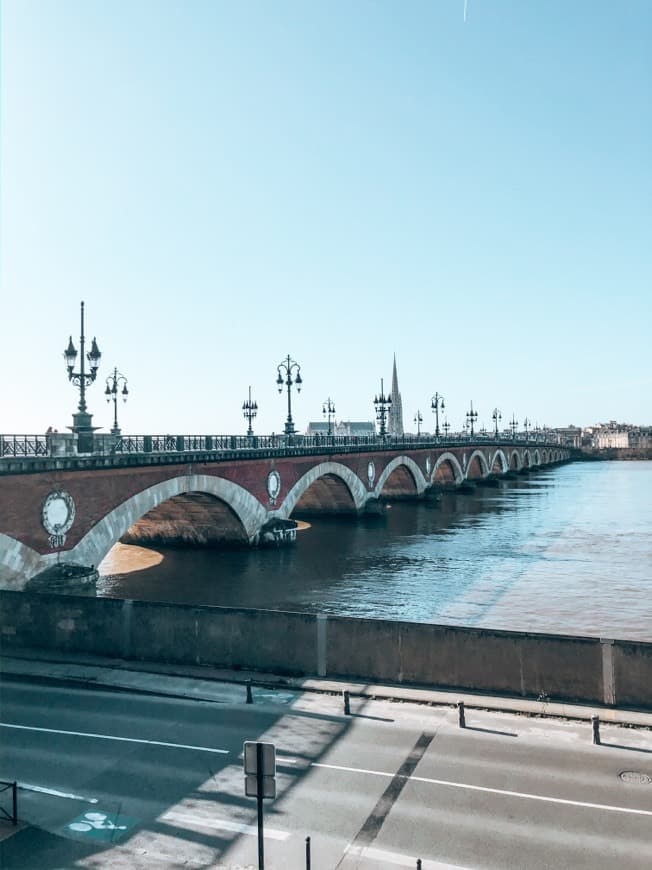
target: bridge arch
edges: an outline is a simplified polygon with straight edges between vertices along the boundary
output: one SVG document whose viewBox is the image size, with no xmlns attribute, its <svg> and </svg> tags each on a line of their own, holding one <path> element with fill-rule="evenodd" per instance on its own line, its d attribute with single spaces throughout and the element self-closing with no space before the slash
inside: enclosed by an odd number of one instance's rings
<svg viewBox="0 0 652 870">
<path fill-rule="evenodd" d="M 329 476 L 339 478 L 346 486 L 351 496 L 354 508 L 357 512 L 363 508 L 368 498 L 367 491 L 357 475 L 344 464 L 328 461 L 316 466 L 302 476 L 289 491 L 275 515 L 285 519 L 289 518 L 299 501 L 309 488 L 322 478 Z"/>
<path fill-rule="evenodd" d="M 14 538 L 0 533 L 0 587 L 10 589 L 23 589 L 26 579 L 37 573 L 41 566 L 41 554 Z"/>
<path fill-rule="evenodd" d="M 510 458 L 510 469 L 516 471 L 520 470 L 522 467 L 522 460 L 518 450 L 514 449 L 511 453 Z"/>
<path fill-rule="evenodd" d="M 420 468 L 414 460 L 407 456 L 401 455 L 390 461 L 381 474 L 377 482 L 374 492 L 375 497 L 380 497 L 387 481 L 392 474 L 402 466 L 410 473 L 415 485 L 416 494 L 421 496 L 428 484 Z"/>
<path fill-rule="evenodd" d="M 99 564 L 116 542 L 140 519 L 150 511 L 172 498 L 191 493 L 203 493 L 225 503 L 237 518 L 242 526 L 243 532 L 249 542 L 253 541 L 267 518 L 267 513 L 258 500 L 242 487 L 227 480 L 209 475 L 187 475 L 166 480 L 144 490 L 125 501 L 100 520 L 67 555 L 70 560 L 80 564 Z"/>
<path fill-rule="evenodd" d="M 472 453 L 467 462 L 466 469 L 466 479 L 476 479 L 486 477 L 489 473 L 490 469 L 486 457 L 482 451 L 476 448 Z M 479 469 L 477 473 L 475 469 Z"/>
<path fill-rule="evenodd" d="M 531 455 L 529 449 L 525 449 L 523 453 L 522 462 L 522 467 L 526 468 L 530 468 L 532 466 L 532 462 Z"/>
<path fill-rule="evenodd" d="M 543 464 L 547 464 L 548 460 L 548 455 L 546 450 L 544 448 L 542 451 L 542 462 Z"/>
<path fill-rule="evenodd" d="M 535 449 L 534 454 L 534 465 L 538 467 L 541 463 L 541 457 L 539 449 Z"/>
<path fill-rule="evenodd" d="M 430 476 L 430 481 L 432 484 L 441 483 L 451 483 L 460 484 L 464 478 L 464 473 L 457 458 L 453 453 L 445 452 L 437 459 Z"/>
<path fill-rule="evenodd" d="M 498 448 L 491 459 L 490 468 L 492 473 L 506 473 L 509 469 L 509 463 L 507 458 L 502 449 Z"/>
</svg>

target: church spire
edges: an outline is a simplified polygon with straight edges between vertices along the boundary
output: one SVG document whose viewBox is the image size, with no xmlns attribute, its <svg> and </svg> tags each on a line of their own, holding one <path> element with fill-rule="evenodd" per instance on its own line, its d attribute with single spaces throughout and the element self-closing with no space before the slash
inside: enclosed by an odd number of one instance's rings
<svg viewBox="0 0 652 870">
<path fill-rule="evenodd" d="M 404 432 L 403 423 L 403 419 L 402 400 L 398 385 L 396 355 L 394 354 L 393 364 L 391 397 L 392 403 L 389 410 L 388 425 L 388 431 L 391 436 L 403 436 Z"/>
</svg>

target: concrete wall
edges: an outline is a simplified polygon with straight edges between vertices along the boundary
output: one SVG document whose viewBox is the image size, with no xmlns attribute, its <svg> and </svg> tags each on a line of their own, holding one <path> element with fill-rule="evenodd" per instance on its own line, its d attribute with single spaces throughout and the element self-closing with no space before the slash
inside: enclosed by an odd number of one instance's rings
<svg viewBox="0 0 652 870">
<path fill-rule="evenodd" d="M 535 697 L 544 692 L 550 699 L 623 705 L 652 709 L 652 643 L 538 634 L 284 612 L 182 605 L 65 595 L 0 591 L 0 635 L 4 652 L 25 646 L 132 659 L 269 671 L 284 674 L 358 678 L 368 681 L 397 682 Z"/>
</svg>

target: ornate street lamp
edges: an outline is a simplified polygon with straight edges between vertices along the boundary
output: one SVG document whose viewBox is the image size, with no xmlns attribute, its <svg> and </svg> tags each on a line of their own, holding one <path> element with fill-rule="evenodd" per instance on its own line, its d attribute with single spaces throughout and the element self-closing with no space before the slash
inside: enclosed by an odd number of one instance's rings
<svg viewBox="0 0 652 870">
<path fill-rule="evenodd" d="M 126 402 L 128 397 L 127 380 L 114 366 L 114 371 L 112 375 L 107 377 L 105 393 L 107 403 L 112 400 L 114 405 L 114 424 L 110 434 L 119 436 L 121 433 L 118 423 L 117 406 L 118 389 L 120 384 L 122 384 L 121 394 L 124 402 Z"/>
<path fill-rule="evenodd" d="M 470 425 L 470 437 L 474 436 L 474 424 L 478 417 L 478 412 L 473 410 L 472 399 L 470 405 L 470 410 L 466 414 L 467 424 Z"/>
<path fill-rule="evenodd" d="M 380 425 L 380 433 L 381 439 L 384 439 L 386 435 L 386 423 L 388 415 L 392 402 L 391 396 L 384 394 L 384 385 L 382 377 L 381 380 L 381 392 L 375 396 L 373 401 L 376 413 L 376 417 Z"/>
<path fill-rule="evenodd" d="M 332 427 L 332 422 L 334 418 L 336 411 L 334 404 L 330 397 L 323 403 L 323 416 L 327 418 L 328 424 L 328 429 L 327 433 L 329 437 L 333 434 Z"/>
<path fill-rule="evenodd" d="M 445 419 L 443 424 L 442 425 L 445 435 L 445 437 L 448 437 L 448 434 L 450 430 L 451 426 L 447 419 Z"/>
<path fill-rule="evenodd" d="M 515 415 L 513 412 L 513 416 L 511 421 L 509 424 L 509 426 L 512 432 L 512 440 L 516 440 L 516 434 L 518 427 L 518 422 L 515 417 Z"/>
<path fill-rule="evenodd" d="M 496 438 L 498 438 L 498 427 L 499 423 L 502 419 L 501 413 L 499 409 L 495 408 L 492 413 L 492 419 L 494 422 L 494 433 Z"/>
<path fill-rule="evenodd" d="M 444 399 L 437 391 L 431 399 L 431 408 L 435 414 L 436 423 L 435 434 L 436 437 L 439 437 L 440 433 L 439 424 L 439 410 L 445 410 Z"/>
<path fill-rule="evenodd" d="M 84 303 L 82 300 L 81 305 L 80 365 L 80 372 L 74 372 L 77 352 L 70 335 L 68 346 L 64 352 L 69 381 L 80 389 L 80 397 L 77 413 L 73 414 L 73 426 L 69 427 L 73 432 L 91 434 L 94 428 L 91 424 L 92 415 L 87 413 L 87 406 L 85 398 L 85 388 L 96 380 L 97 372 L 101 358 L 101 354 L 95 338 L 93 338 L 90 352 L 85 353 L 84 312 Z M 86 373 L 85 366 L 86 359 L 90 365 L 90 372 Z"/>
<path fill-rule="evenodd" d="M 525 439 L 527 442 L 528 438 L 528 430 L 531 426 L 531 421 L 527 418 L 525 418 L 523 425 L 524 426 L 525 434 Z"/>
<path fill-rule="evenodd" d="M 243 402 L 242 408 L 244 417 L 248 422 L 247 436 L 249 437 L 253 436 L 252 420 L 257 416 L 258 407 L 256 401 L 252 400 L 251 391 L 251 386 L 248 387 L 248 399 Z"/>
<path fill-rule="evenodd" d="M 296 433 L 291 412 L 291 387 L 296 384 L 297 392 L 301 391 L 302 380 L 300 374 L 301 366 L 288 355 L 277 367 L 278 375 L 276 381 L 279 393 L 282 393 L 284 384 L 287 389 L 288 414 L 284 430 L 285 435 L 292 435 Z"/>
<path fill-rule="evenodd" d="M 417 437 L 420 437 L 421 425 L 423 421 L 423 417 L 419 409 L 414 416 L 414 421 L 417 425 Z"/>
</svg>

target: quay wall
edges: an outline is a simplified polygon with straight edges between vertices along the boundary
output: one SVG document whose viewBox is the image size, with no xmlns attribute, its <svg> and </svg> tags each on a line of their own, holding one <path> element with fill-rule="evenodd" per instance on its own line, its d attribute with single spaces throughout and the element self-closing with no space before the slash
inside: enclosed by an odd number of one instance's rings
<svg viewBox="0 0 652 870">
<path fill-rule="evenodd" d="M 503 694 L 524 697 L 652 709 L 652 643 L 343 617 L 290 612 L 159 603 L 50 593 L 31 593 L 0 590 L 0 651 L 37 648 L 131 660 L 214 666 L 300 676 L 314 675 L 331 678 L 346 678 Z"/>
</svg>

